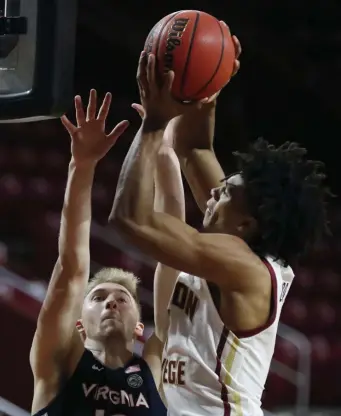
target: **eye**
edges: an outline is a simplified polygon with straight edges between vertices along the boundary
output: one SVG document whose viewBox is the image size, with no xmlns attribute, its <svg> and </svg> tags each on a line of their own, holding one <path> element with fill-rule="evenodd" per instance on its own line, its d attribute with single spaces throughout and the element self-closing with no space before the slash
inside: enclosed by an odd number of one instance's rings
<svg viewBox="0 0 341 416">
<path fill-rule="evenodd" d="M 222 192 L 224 195 L 229 197 L 230 195 L 230 190 L 227 184 L 223 187 Z"/>
<path fill-rule="evenodd" d="M 96 302 L 100 302 L 104 300 L 103 296 L 97 295 L 95 295 L 92 300 Z"/>
<path fill-rule="evenodd" d="M 120 297 L 118 300 L 118 302 L 123 303 L 127 303 L 127 301 L 124 297 Z"/>
</svg>

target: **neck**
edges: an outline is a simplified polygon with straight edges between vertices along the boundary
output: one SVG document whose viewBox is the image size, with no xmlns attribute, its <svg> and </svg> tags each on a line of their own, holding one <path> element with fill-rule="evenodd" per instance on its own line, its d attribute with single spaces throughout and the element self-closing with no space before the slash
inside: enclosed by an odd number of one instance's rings
<svg viewBox="0 0 341 416">
<path fill-rule="evenodd" d="M 133 356 L 133 342 L 128 343 L 125 341 L 114 338 L 116 339 L 109 339 L 102 341 L 87 339 L 85 342 L 85 348 L 91 351 L 96 358 L 98 360 L 105 366 L 114 369 L 125 366 Z"/>
</svg>

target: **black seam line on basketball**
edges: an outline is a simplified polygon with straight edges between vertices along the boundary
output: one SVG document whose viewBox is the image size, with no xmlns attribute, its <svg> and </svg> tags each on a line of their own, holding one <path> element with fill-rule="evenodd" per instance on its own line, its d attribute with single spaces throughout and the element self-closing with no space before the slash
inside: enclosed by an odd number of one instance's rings
<svg viewBox="0 0 341 416">
<path fill-rule="evenodd" d="M 198 24 L 200 17 L 200 12 L 197 12 L 197 14 L 196 18 L 192 32 L 189 48 L 185 64 L 182 75 L 180 87 L 180 92 L 181 96 L 183 95 L 183 91 L 187 74 L 190 57 L 194 42 L 195 35 Z M 182 99 L 187 99 L 184 97 L 182 97 Z"/>
<path fill-rule="evenodd" d="M 221 26 L 220 22 L 217 20 L 222 37 L 222 48 L 220 57 L 216 68 L 213 74 L 207 83 L 200 89 L 194 94 L 194 98 L 195 97 L 199 94 L 212 82 L 218 71 L 223 58 L 224 52 L 225 42 L 224 33 Z"/>
<path fill-rule="evenodd" d="M 161 37 L 164 30 L 167 25 L 174 17 L 180 13 L 182 12 L 180 11 L 171 15 L 169 19 L 165 22 L 159 33 L 159 35 L 157 41 L 155 52 L 155 57 L 157 61 L 157 59 L 159 50 L 160 42 Z"/>
</svg>

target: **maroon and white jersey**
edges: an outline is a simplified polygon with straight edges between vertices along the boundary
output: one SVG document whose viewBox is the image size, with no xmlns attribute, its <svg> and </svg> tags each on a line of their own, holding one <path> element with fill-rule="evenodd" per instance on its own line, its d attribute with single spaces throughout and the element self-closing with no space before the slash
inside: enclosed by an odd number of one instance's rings
<svg viewBox="0 0 341 416">
<path fill-rule="evenodd" d="M 266 325 L 253 332 L 235 333 L 225 327 L 213 302 L 206 280 L 184 273 L 179 275 L 170 304 L 170 323 L 167 340 L 163 355 L 163 387 L 168 406 L 168 415 L 175 416 L 223 416 L 262 416 L 261 398 L 274 350 L 279 319 L 282 307 L 295 275 L 290 267 L 284 267 L 269 257 L 264 261 L 269 270 L 272 281 L 273 301 L 272 313 Z"/>
</svg>

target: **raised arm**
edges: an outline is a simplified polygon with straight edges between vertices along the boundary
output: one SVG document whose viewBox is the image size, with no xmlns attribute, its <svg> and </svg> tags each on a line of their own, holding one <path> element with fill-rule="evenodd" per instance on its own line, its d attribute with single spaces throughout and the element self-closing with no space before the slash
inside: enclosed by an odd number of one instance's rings
<svg viewBox="0 0 341 416">
<path fill-rule="evenodd" d="M 155 185 L 154 208 L 155 212 L 162 212 L 170 215 L 184 222 L 185 222 L 185 203 L 184 192 L 179 161 L 173 149 L 166 144 L 162 144 L 157 159 L 155 173 Z M 178 275 L 178 271 L 162 263 L 158 263 L 155 273 L 154 280 L 154 312 L 155 330 L 156 334 L 161 341 L 165 342 L 169 325 L 168 308 L 169 303 Z"/>
<path fill-rule="evenodd" d="M 213 143 L 215 120 L 215 99 L 213 102 L 206 104 L 200 109 L 195 109 L 170 121 L 169 126 L 170 133 L 173 137 L 175 146 L 175 150 L 181 164 L 181 168 L 190 187 L 193 195 L 200 210 L 205 213 L 206 207 L 206 203 L 210 196 L 211 189 L 220 186 L 220 182 L 225 176 L 222 168 L 214 152 Z"/>
<path fill-rule="evenodd" d="M 154 186 L 153 177 L 158 153 L 167 122 L 182 111 L 186 111 L 184 107 L 174 101 L 170 93 L 173 73 L 167 74 L 165 85 L 161 89 L 157 84 L 154 77 L 155 57 L 150 54 L 147 66 L 145 54 L 141 54 L 138 79 L 141 90 L 141 97 L 146 113 L 143 123 L 133 142 L 122 167 L 112 211 L 109 220 L 122 234 L 143 252 L 148 254 L 158 261 L 173 268 L 210 280 L 220 285 L 229 286 L 229 290 L 237 290 L 244 286 L 248 286 L 244 278 L 254 280 L 254 273 L 260 261 L 241 239 L 227 234 L 203 234 L 182 222 L 178 219 L 164 213 L 155 212 L 153 208 L 154 198 Z M 231 276 L 228 280 L 225 276 Z"/>
<path fill-rule="evenodd" d="M 175 150 L 180 161 L 182 170 L 190 187 L 198 206 L 204 213 L 206 209 L 206 203 L 210 196 L 211 189 L 220 186 L 220 182 L 225 176 L 220 164 L 215 154 L 213 144 L 215 124 L 216 97 L 199 109 L 197 108 L 171 120 L 168 130 L 174 141 Z M 236 52 L 236 58 L 234 72 L 235 75 L 239 68 L 239 63 L 238 59 L 241 52 L 241 47 L 237 38 L 233 36 Z"/>
<path fill-rule="evenodd" d="M 179 161 L 173 148 L 174 143 L 173 138 L 171 121 L 165 130 L 161 146 L 157 155 L 154 176 L 155 189 L 154 202 L 154 211 L 168 214 L 185 222 L 185 202 L 184 191 Z M 167 334 L 169 321 L 168 312 L 168 306 L 179 272 L 172 268 L 158 262 L 154 277 L 154 315 L 155 331 L 156 335 L 161 342 L 165 342 Z M 133 108 L 137 110 L 142 119 L 145 117 L 143 106 L 138 104 L 133 104 Z"/>
<path fill-rule="evenodd" d="M 169 323 L 168 308 L 169 303 L 178 275 L 178 271 L 162 263 L 158 263 L 155 271 L 154 280 L 154 318 L 155 328 L 154 333 L 146 342 L 143 353 L 143 357 L 148 364 L 153 374 L 155 382 L 159 389 L 159 393 L 167 406 L 163 392 L 161 380 L 161 368 L 163 347 L 167 337 Z M 185 222 L 185 206 L 184 193 L 179 162 L 174 151 L 169 145 L 169 141 L 167 141 L 167 130 L 156 160 L 156 166 L 154 179 L 155 183 L 154 210 L 157 212 L 165 212 Z"/>
<path fill-rule="evenodd" d="M 37 327 L 31 349 L 30 360 L 35 382 L 35 390 L 32 411 L 36 412 L 46 405 L 55 395 L 59 389 L 62 378 L 67 377 L 72 373 L 84 349 L 83 344 L 76 329 L 76 322 L 80 317 L 85 291 L 89 276 L 90 261 L 89 248 L 91 213 L 91 192 L 96 164 L 104 156 L 127 127 L 127 122 L 120 123 L 109 136 L 104 135 L 105 121 L 110 106 L 111 96 L 107 94 L 96 120 L 96 92 L 92 89 L 86 116 L 84 113 L 81 99 L 78 95 L 75 100 L 77 128 L 64 116 L 61 120 L 71 136 L 71 147 L 72 157 L 70 162 L 61 220 L 59 243 L 59 256 L 54 269 L 43 305 L 38 318 Z"/>
</svg>

